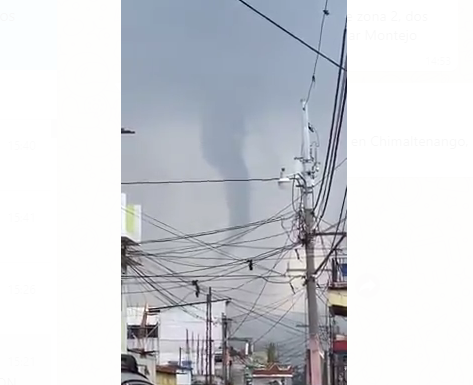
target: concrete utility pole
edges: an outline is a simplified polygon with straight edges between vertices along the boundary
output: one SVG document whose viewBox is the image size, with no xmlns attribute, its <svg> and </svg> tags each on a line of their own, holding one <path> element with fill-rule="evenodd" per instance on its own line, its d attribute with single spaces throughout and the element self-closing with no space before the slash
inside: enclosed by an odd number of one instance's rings
<svg viewBox="0 0 473 385">
<path fill-rule="evenodd" d="M 210 377 L 209 384 L 212 385 L 213 383 L 213 344 L 212 329 L 213 325 L 212 308 L 212 292 L 210 287 L 209 289 L 208 299 L 209 303 L 209 379 Z"/>
<path fill-rule="evenodd" d="M 222 315 L 222 369 L 223 385 L 227 385 L 228 381 L 228 369 L 227 371 L 228 365 L 228 324 L 226 316 L 223 312 Z"/>
<path fill-rule="evenodd" d="M 318 321 L 317 298 L 316 292 L 317 288 L 315 275 L 315 258 L 314 239 L 315 235 L 314 198 L 315 173 L 318 169 L 317 155 L 316 148 L 312 152 L 312 144 L 310 140 L 310 132 L 314 131 L 309 122 L 307 107 L 307 103 L 302 99 L 302 139 L 301 156 L 295 159 L 301 162 L 302 166 L 302 171 L 288 176 L 284 176 L 285 170 L 281 169 L 281 176 L 278 182 L 281 186 L 292 181 L 297 181 L 297 187 L 301 188 L 304 228 L 301 235 L 301 239 L 305 247 L 306 259 L 306 265 L 305 272 L 308 307 L 308 326 L 309 336 L 307 356 L 307 364 L 306 368 L 308 385 L 322 385 L 321 366 L 320 345 L 318 335 Z"/>
<path fill-rule="evenodd" d="M 122 239 L 121 252 L 121 306 L 121 349 L 122 353 L 127 353 L 127 336 L 128 332 L 127 323 L 127 303 L 126 282 L 124 278 L 127 273 L 128 261 L 127 248 L 127 244 Z"/>
<path fill-rule="evenodd" d="M 206 369 L 206 373 L 205 377 L 207 385 L 212 385 L 213 381 L 212 370 L 213 372 L 213 367 L 212 363 L 213 359 L 212 342 L 213 344 L 212 335 L 212 328 L 213 324 L 212 319 L 212 292 L 210 287 L 207 296 L 207 303 L 206 330 L 207 362 Z"/>
<path fill-rule="evenodd" d="M 314 163 L 315 159 L 312 158 L 310 136 L 309 132 L 311 129 L 308 116 L 308 108 L 307 104 L 303 99 L 302 103 L 303 111 L 302 134 L 302 152 L 301 156 L 302 168 L 302 176 L 304 183 L 302 183 L 302 201 L 304 213 L 305 227 L 303 240 L 305 245 L 306 261 L 306 282 L 308 306 L 309 340 L 308 363 L 309 385 L 322 385 L 320 350 L 320 344 L 318 336 L 318 315 L 316 290 L 317 290 L 315 277 L 313 275 L 315 271 L 314 236 L 315 225 L 313 196 L 314 176 Z"/>
<path fill-rule="evenodd" d="M 122 353 L 127 353 L 127 338 L 128 334 L 127 317 L 127 296 L 126 289 L 127 291 L 126 283 L 124 279 L 128 271 L 129 257 L 127 251 L 128 242 L 122 238 L 121 244 L 121 347 Z M 121 127 L 121 135 L 135 134 L 135 132 L 126 128 Z M 122 210 L 126 208 L 122 207 Z"/>
</svg>

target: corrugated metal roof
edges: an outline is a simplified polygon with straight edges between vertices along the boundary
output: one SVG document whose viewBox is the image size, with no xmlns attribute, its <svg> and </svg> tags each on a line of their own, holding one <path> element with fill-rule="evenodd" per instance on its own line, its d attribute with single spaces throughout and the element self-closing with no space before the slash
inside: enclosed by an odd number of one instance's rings
<svg viewBox="0 0 473 385">
<path fill-rule="evenodd" d="M 160 365 L 156 366 L 156 371 L 157 373 L 172 374 L 176 375 L 176 367 L 170 366 L 169 366 Z"/>
</svg>

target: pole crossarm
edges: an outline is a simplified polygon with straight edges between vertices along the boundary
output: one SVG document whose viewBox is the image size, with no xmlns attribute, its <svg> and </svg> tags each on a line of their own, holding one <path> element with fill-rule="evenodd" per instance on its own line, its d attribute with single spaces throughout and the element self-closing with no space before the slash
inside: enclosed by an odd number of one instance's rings
<svg viewBox="0 0 473 385">
<path fill-rule="evenodd" d="M 343 238 L 347 237 L 347 232 L 320 232 L 314 231 L 313 235 L 316 236 L 342 236 Z"/>
</svg>

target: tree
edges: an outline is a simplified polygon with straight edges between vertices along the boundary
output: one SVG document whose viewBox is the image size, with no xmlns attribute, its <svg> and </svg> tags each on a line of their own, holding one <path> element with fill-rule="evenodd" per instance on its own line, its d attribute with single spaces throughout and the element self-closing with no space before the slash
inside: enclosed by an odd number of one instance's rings
<svg viewBox="0 0 473 385">
<path fill-rule="evenodd" d="M 266 350 L 267 356 L 267 363 L 269 364 L 273 364 L 278 362 L 278 357 L 277 348 L 275 343 L 271 343 L 267 346 Z"/>
</svg>

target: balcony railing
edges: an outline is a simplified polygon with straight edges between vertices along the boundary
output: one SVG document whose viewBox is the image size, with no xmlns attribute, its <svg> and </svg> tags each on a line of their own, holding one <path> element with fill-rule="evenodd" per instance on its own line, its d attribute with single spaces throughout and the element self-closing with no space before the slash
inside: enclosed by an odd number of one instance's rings
<svg viewBox="0 0 473 385">
<path fill-rule="evenodd" d="M 332 259 L 332 278 L 331 282 L 333 286 L 337 286 L 346 287 L 347 283 L 347 257 L 337 257 Z"/>
</svg>

